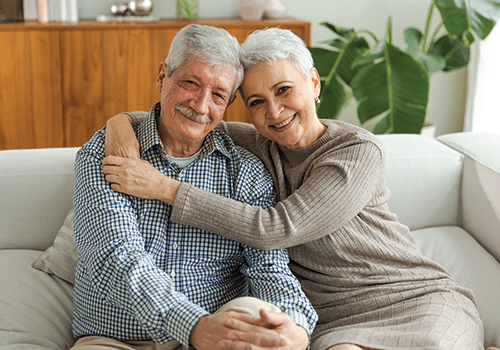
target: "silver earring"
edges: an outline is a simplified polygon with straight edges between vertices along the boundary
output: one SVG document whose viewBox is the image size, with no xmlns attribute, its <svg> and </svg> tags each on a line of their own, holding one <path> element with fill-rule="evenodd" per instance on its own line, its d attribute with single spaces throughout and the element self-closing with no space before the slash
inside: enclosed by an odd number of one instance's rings
<svg viewBox="0 0 500 350">
<path fill-rule="evenodd" d="M 317 104 L 321 103 L 320 102 L 320 101 L 319 97 L 316 97 L 315 102 Z"/>
</svg>

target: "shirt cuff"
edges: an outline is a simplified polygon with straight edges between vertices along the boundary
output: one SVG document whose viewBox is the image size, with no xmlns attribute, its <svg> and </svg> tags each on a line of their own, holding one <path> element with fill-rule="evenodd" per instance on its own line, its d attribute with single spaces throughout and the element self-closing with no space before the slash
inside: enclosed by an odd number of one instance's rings
<svg viewBox="0 0 500 350">
<path fill-rule="evenodd" d="M 284 312 L 288 314 L 296 324 L 300 326 L 305 329 L 309 336 L 312 334 L 315 325 L 311 325 L 308 321 L 308 318 L 303 313 L 293 310 L 283 310 L 282 308 L 282 312 Z"/>
<path fill-rule="evenodd" d="M 166 316 L 167 322 L 165 331 L 180 343 L 187 348 L 191 347 L 189 341 L 192 330 L 202 317 L 210 315 L 208 312 L 199 306 L 186 300 L 186 301 L 175 304 L 170 310 Z"/>
</svg>

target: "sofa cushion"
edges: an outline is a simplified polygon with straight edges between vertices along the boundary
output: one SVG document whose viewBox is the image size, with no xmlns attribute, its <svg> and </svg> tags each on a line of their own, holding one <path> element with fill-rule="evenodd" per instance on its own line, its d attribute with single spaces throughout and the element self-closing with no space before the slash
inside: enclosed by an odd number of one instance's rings
<svg viewBox="0 0 500 350">
<path fill-rule="evenodd" d="M 16 250 L 0 250 L 0 350 L 65 350 L 71 347 L 73 343 L 71 329 L 73 309 L 72 298 L 72 286 L 63 280 L 32 268 L 31 264 L 40 255 L 42 251 L 30 250 Z"/>
<path fill-rule="evenodd" d="M 461 286 L 469 288 L 475 293 L 479 313 L 485 325 L 485 346 L 498 346 L 500 342 L 500 303 L 497 302 L 500 289 L 500 266 L 493 256 L 486 251 L 469 233 L 459 227 L 445 226 L 417 230 L 412 232 L 416 244 L 424 255 L 436 261 L 446 269 Z"/>
<path fill-rule="evenodd" d="M 387 184 L 391 192 L 389 203 L 390 209 L 398 216 L 398 220 L 413 230 L 437 226 L 460 225 L 460 197 L 463 163 L 463 156 L 458 152 L 446 146 L 432 138 L 413 135 L 377 135 L 384 144 L 386 152 L 386 164 Z"/>
<path fill-rule="evenodd" d="M 32 265 L 35 268 L 50 274 L 54 274 L 59 277 L 72 284 L 75 284 L 75 272 L 78 260 L 78 256 L 73 227 L 74 210 L 72 208 L 67 216 L 56 237 L 52 246 L 51 246 L 42 254 L 38 257 Z"/>
<path fill-rule="evenodd" d="M 65 217 L 72 206 L 72 194 L 74 186 L 74 159 L 78 148 L 55 148 L 51 149 L 9 150 L 0 151 L 0 196 L 2 203 L 7 200 L 9 205 L 2 205 L 0 212 L 0 249 L 29 249 L 44 250 L 52 244 L 55 236 Z"/>
</svg>

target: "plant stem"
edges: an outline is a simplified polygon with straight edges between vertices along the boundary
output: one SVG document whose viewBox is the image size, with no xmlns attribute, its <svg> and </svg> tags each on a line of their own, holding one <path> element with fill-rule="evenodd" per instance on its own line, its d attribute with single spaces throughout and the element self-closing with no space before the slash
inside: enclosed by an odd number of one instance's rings
<svg viewBox="0 0 500 350">
<path fill-rule="evenodd" d="M 423 54 L 428 53 L 426 48 L 427 44 L 427 39 L 429 34 L 431 21 L 432 19 L 433 12 L 436 5 L 435 4 L 433 0 L 430 5 L 427 17 L 425 30 L 424 35 L 422 42 L 422 45 L 421 50 Z"/>
<path fill-rule="evenodd" d="M 437 27 L 432 36 L 427 49 L 426 48 L 425 53 L 429 53 L 432 48 L 432 46 L 440 30 L 443 26 L 443 23 L 439 23 L 441 24 Z"/>
<path fill-rule="evenodd" d="M 353 34 L 344 45 L 344 46 L 340 52 L 338 57 L 328 75 L 325 81 L 324 86 L 326 88 L 322 88 L 320 94 L 320 98 L 319 96 L 320 101 L 317 107 L 318 109 L 321 104 L 323 100 L 323 97 L 326 92 L 327 88 L 330 84 L 331 80 L 334 79 L 337 70 L 339 66 L 341 61 L 346 53 L 349 46 L 352 42 L 357 36 L 356 34 Z"/>
<path fill-rule="evenodd" d="M 385 41 L 391 43 L 392 43 L 392 17 L 390 17 L 389 16 L 387 25 Z"/>
<path fill-rule="evenodd" d="M 362 30 L 355 33 L 357 34 L 355 35 L 359 36 L 359 34 L 367 34 L 372 37 L 372 39 L 376 42 L 378 42 L 378 38 L 370 31 L 366 30 Z"/>
</svg>

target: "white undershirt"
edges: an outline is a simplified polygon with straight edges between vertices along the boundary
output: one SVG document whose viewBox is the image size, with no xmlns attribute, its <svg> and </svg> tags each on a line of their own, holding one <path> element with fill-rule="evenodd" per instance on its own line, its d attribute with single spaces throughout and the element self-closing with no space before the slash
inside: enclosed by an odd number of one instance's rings
<svg viewBox="0 0 500 350">
<path fill-rule="evenodd" d="M 190 157 L 186 158 L 176 158 L 169 155 L 167 155 L 169 160 L 174 163 L 180 168 L 183 169 L 185 168 L 197 159 L 201 151 L 201 148 L 197 153 Z"/>
</svg>

